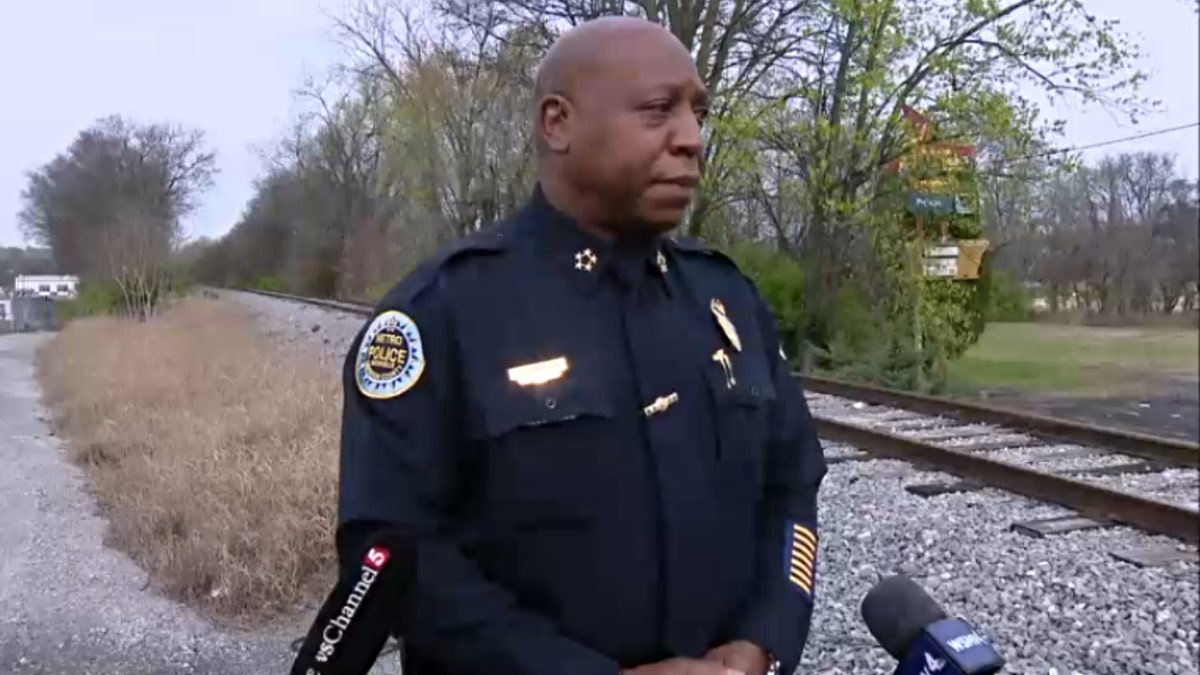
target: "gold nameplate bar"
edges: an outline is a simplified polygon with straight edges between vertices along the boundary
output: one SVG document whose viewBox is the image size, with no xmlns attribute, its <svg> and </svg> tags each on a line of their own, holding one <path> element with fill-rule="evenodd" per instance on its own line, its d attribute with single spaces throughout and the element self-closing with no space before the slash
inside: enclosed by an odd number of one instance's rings
<svg viewBox="0 0 1200 675">
<path fill-rule="evenodd" d="M 529 386 L 543 384 L 561 378 L 567 371 L 569 366 L 566 357 L 559 357 L 553 359 L 509 368 L 507 372 L 509 380 L 521 386 Z"/>
</svg>

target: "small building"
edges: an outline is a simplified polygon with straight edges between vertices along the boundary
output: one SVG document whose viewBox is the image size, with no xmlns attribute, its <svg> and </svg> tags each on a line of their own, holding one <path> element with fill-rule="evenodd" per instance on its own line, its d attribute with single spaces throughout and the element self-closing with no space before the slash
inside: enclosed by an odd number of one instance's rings
<svg viewBox="0 0 1200 675">
<path fill-rule="evenodd" d="M 71 299 L 76 296 L 79 280 L 77 276 L 69 275 L 18 275 L 14 283 L 14 296 L 28 297 L 32 296 L 56 299 Z"/>
<path fill-rule="evenodd" d="M 10 314 L 11 318 L 6 330 L 17 332 L 36 332 L 57 330 L 59 326 L 58 315 L 56 311 L 56 302 L 54 298 L 35 295 L 24 295 L 11 298 L 10 303 Z"/>
</svg>

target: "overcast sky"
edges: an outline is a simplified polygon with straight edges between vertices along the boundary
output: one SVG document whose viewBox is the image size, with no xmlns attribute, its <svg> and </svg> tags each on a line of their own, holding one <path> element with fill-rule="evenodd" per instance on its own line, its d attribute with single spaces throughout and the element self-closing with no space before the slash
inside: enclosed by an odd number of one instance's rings
<svg viewBox="0 0 1200 675">
<path fill-rule="evenodd" d="M 27 173 L 66 148 L 78 132 L 107 114 L 121 114 L 140 120 L 166 120 L 202 128 L 216 151 L 220 173 L 199 210 L 186 225 L 191 235 L 218 235 L 228 230 L 239 217 L 262 165 L 254 149 L 268 145 L 281 134 L 298 109 L 293 91 L 307 74 L 321 74 L 340 56 L 340 49 L 333 43 L 325 8 L 331 7 L 328 0 L 206 0 L 199 2 L 152 0 L 0 0 L 0 246 L 23 243 L 15 222 Z M 1147 57 L 1144 67 L 1152 73 L 1147 94 L 1164 102 L 1165 113 L 1147 118 L 1137 127 L 1119 123 L 1102 110 L 1071 109 L 1060 111 L 1069 121 L 1066 145 L 1079 146 L 1200 120 L 1200 40 L 1197 17 L 1182 0 L 1086 0 L 1095 14 L 1120 19 L 1127 30 L 1141 37 Z M 1088 157 L 1102 156 L 1106 152 L 1148 150 L 1177 152 L 1183 172 L 1195 178 L 1200 164 L 1200 135 L 1193 129 L 1094 150 Z"/>
</svg>

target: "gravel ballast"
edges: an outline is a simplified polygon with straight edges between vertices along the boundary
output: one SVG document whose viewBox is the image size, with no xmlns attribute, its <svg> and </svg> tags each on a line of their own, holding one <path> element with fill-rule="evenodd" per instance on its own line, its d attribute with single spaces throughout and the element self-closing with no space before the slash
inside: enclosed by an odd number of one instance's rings
<svg viewBox="0 0 1200 675">
<path fill-rule="evenodd" d="M 1140 675 L 1194 674 L 1200 661 L 1200 567 L 1189 561 L 1146 570 L 1114 559 L 1110 553 L 1155 546 L 1180 546 L 1176 541 L 1123 528 L 1096 529 L 1037 539 L 1009 531 L 1014 522 L 1069 514 L 1063 509 L 992 489 L 924 498 L 905 492 L 904 485 L 954 480 L 948 475 L 919 471 L 902 462 L 888 460 L 833 463 L 822 490 L 818 598 L 813 629 L 799 673 L 858 675 L 891 672 L 895 662 L 875 644 L 858 615 L 862 597 L 881 576 L 901 572 L 910 575 L 950 612 L 970 620 L 1009 661 L 1005 672 L 1050 675 Z M 325 358 L 340 365 L 349 344 L 367 318 L 249 294 L 222 292 L 223 296 L 253 310 L 265 332 L 289 339 L 307 339 L 325 351 Z M 812 395 L 824 407 L 846 409 L 846 417 L 867 412 L 847 402 Z M 853 455 L 853 448 L 829 443 L 827 456 Z M 903 417 L 872 406 L 871 415 Z"/>
</svg>

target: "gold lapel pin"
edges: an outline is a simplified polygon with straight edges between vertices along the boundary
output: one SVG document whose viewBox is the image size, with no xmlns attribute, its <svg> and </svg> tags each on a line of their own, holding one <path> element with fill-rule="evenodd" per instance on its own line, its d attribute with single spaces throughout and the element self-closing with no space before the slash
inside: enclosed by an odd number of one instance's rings
<svg viewBox="0 0 1200 675">
<path fill-rule="evenodd" d="M 731 361 L 724 349 L 718 349 L 712 356 L 712 360 L 720 364 L 724 372 L 726 380 L 727 388 L 732 388 L 736 383 L 736 379 L 734 375 Z"/>
<path fill-rule="evenodd" d="M 716 320 L 724 335 L 734 350 L 740 352 L 742 349 L 740 339 L 736 329 L 734 325 L 727 315 L 724 305 L 719 299 L 713 298 L 710 303 L 710 308 Z"/>
</svg>

